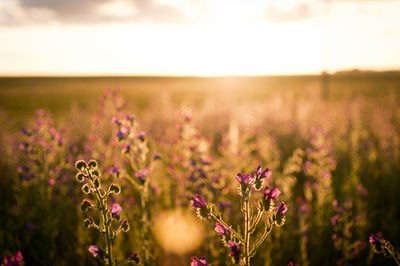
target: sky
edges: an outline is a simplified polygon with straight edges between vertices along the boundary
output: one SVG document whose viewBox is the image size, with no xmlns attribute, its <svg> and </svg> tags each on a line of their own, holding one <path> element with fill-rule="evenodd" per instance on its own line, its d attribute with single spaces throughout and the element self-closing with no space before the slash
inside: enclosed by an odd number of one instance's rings
<svg viewBox="0 0 400 266">
<path fill-rule="evenodd" d="M 346 69 L 391 70 L 400 68 L 400 0 L 162 0 L 0 0 L 0 75 L 191 75 L 200 76 L 241 75 L 309 74 L 319 73 L 324 70 L 331 72 Z"/>
</svg>

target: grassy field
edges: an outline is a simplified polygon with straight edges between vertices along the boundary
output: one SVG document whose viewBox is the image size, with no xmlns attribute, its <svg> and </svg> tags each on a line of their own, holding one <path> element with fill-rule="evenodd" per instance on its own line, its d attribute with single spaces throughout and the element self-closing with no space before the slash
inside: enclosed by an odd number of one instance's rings
<svg viewBox="0 0 400 266">
<path fill-rule="evenodd" d="M 378 73 L 376 74 L 361 74 L 333 75 L 325 82 L 321 76 L 278 76 L 256 77 L 220 77 L 210 78 L 188 77 L 14 77 L 0 77 L 0 107 L 9 113 L 20 126 L 22 121 L 32 115 L 35 109 L 41 108 L 50 111 L 58 117 L 69 111 L 72 105 L 82 108 L 94 105 L 86 99 L 98 96 L 105 90 L 119 90 L 122 97 L 129 102 L 129 108 L 135 112 L 141 112 L 163 97 L 169 97 L 176 108 L 184 101 L 199 108 L 207 99 L 212 98 L 223 101 L 228 96 L 231 100 L 243 102 L 258 100 L 275 95 L 295 95 L 295 97 L 306 97 L 310 95 L 319 94 L 327 100 L 332 101 L 346 99 L 353 99 L 357 97 L 378 97 L 392 93 L 398 95 L 400 90 L 400 73 Z M 323 91 L 323 81 L 325 85 L 327 91 Z"/>
<path fill-rule="evenodd" d="M 394 72 L 384 73 L 341 73 L 329 76 L 224 77 L 212 78 L 182 77 L 0 77 L 0 258 L 21 251 L 26 265 L 97 265 L 123 263 L 136 252 L 143 265 L 190 265 L 192 256 L 205 257 L 213 265 L 287 265 L 290 261 L 304 265 L 395 265 L 395 259 L 400 259 L 400 202 L 400 75 Z M 75 168 L 75 161 L 95 159 L 99 165 L 80 163 L 82 167 Z"/>
</svg>

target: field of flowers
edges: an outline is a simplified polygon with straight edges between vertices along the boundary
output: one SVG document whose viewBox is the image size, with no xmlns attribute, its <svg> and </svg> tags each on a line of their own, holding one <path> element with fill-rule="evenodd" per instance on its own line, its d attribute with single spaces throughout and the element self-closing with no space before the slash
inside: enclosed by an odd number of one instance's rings
<svg viewBox="0 0 400 266">
<path fill-rule="evenodd" d="M 278 91 L 258 96 L 252 91 L 253 98 L 240 97 L 232 92 L 220 90 L 218 97 L 188 103 L 178 98 L 173 104 L 166 95 L 146 95 L 149 104 L 135 115 L 135 101 L 126 100 L 118 90 L 106 90 L 100 93 L 83 94 L 76 100 L 83 104 L 70 109 L 55 119 L 52 111 L 41 109 L 27 113 L 20 128 L 11 122 L 14 118 L 7 110 L 0 110 L 0 256 L 4 265 L 120 265 L 128 264 L 155 265 L 394 265 L 400 261 L 400 175 L 400 98 L 398 90 L 374 90 L 373 94 L 343 94 L 328 100 L 315 88 L 302 91 Z"/>
</svg>

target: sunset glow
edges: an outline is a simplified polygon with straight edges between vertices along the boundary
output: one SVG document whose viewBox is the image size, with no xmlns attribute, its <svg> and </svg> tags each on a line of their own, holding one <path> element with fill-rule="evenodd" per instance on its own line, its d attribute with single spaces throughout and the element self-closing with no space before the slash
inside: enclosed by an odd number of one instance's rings
<svg viewBox="0 0 400 266">
<path fill-rule="evenodd" d="M 354 68 L 369 69 L 397 69 L 400 65 L 400 55 L 399 21 L 396 16 L 400 10 L 400 3 L 396 1 L 330 1 L 325 4 L 321 1 L 240 1 L 149 1 L 153 4 L 125 0 L 103 1 L 101 5 L 89 6 L 83 15 L 72 3 L 47 7 L 43 4 L 34 6 L 25 1 L 11 1 L 0 2 L 0 75 L 183 75 L 246 75 L 318 73 L 325 69 L 332 71 Z"/>
</svg>

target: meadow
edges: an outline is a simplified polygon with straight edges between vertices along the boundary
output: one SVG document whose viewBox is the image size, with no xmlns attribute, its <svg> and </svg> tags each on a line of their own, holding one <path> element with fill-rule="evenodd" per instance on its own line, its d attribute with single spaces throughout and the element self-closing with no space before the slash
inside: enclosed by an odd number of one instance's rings
<svg viewBox="0 0 400 266">
<path fill-rule="evenodd" d="M 400 156 L 400 74 L 395 72 L 381 73 L 352 72 L 325 76 L 216 77 L 0 77 L 0 255 L 5 265 L 123 265 L 128 263 L 146 265 L 368 265 L 396 265 L 400 259 Z"/>
</svg>

